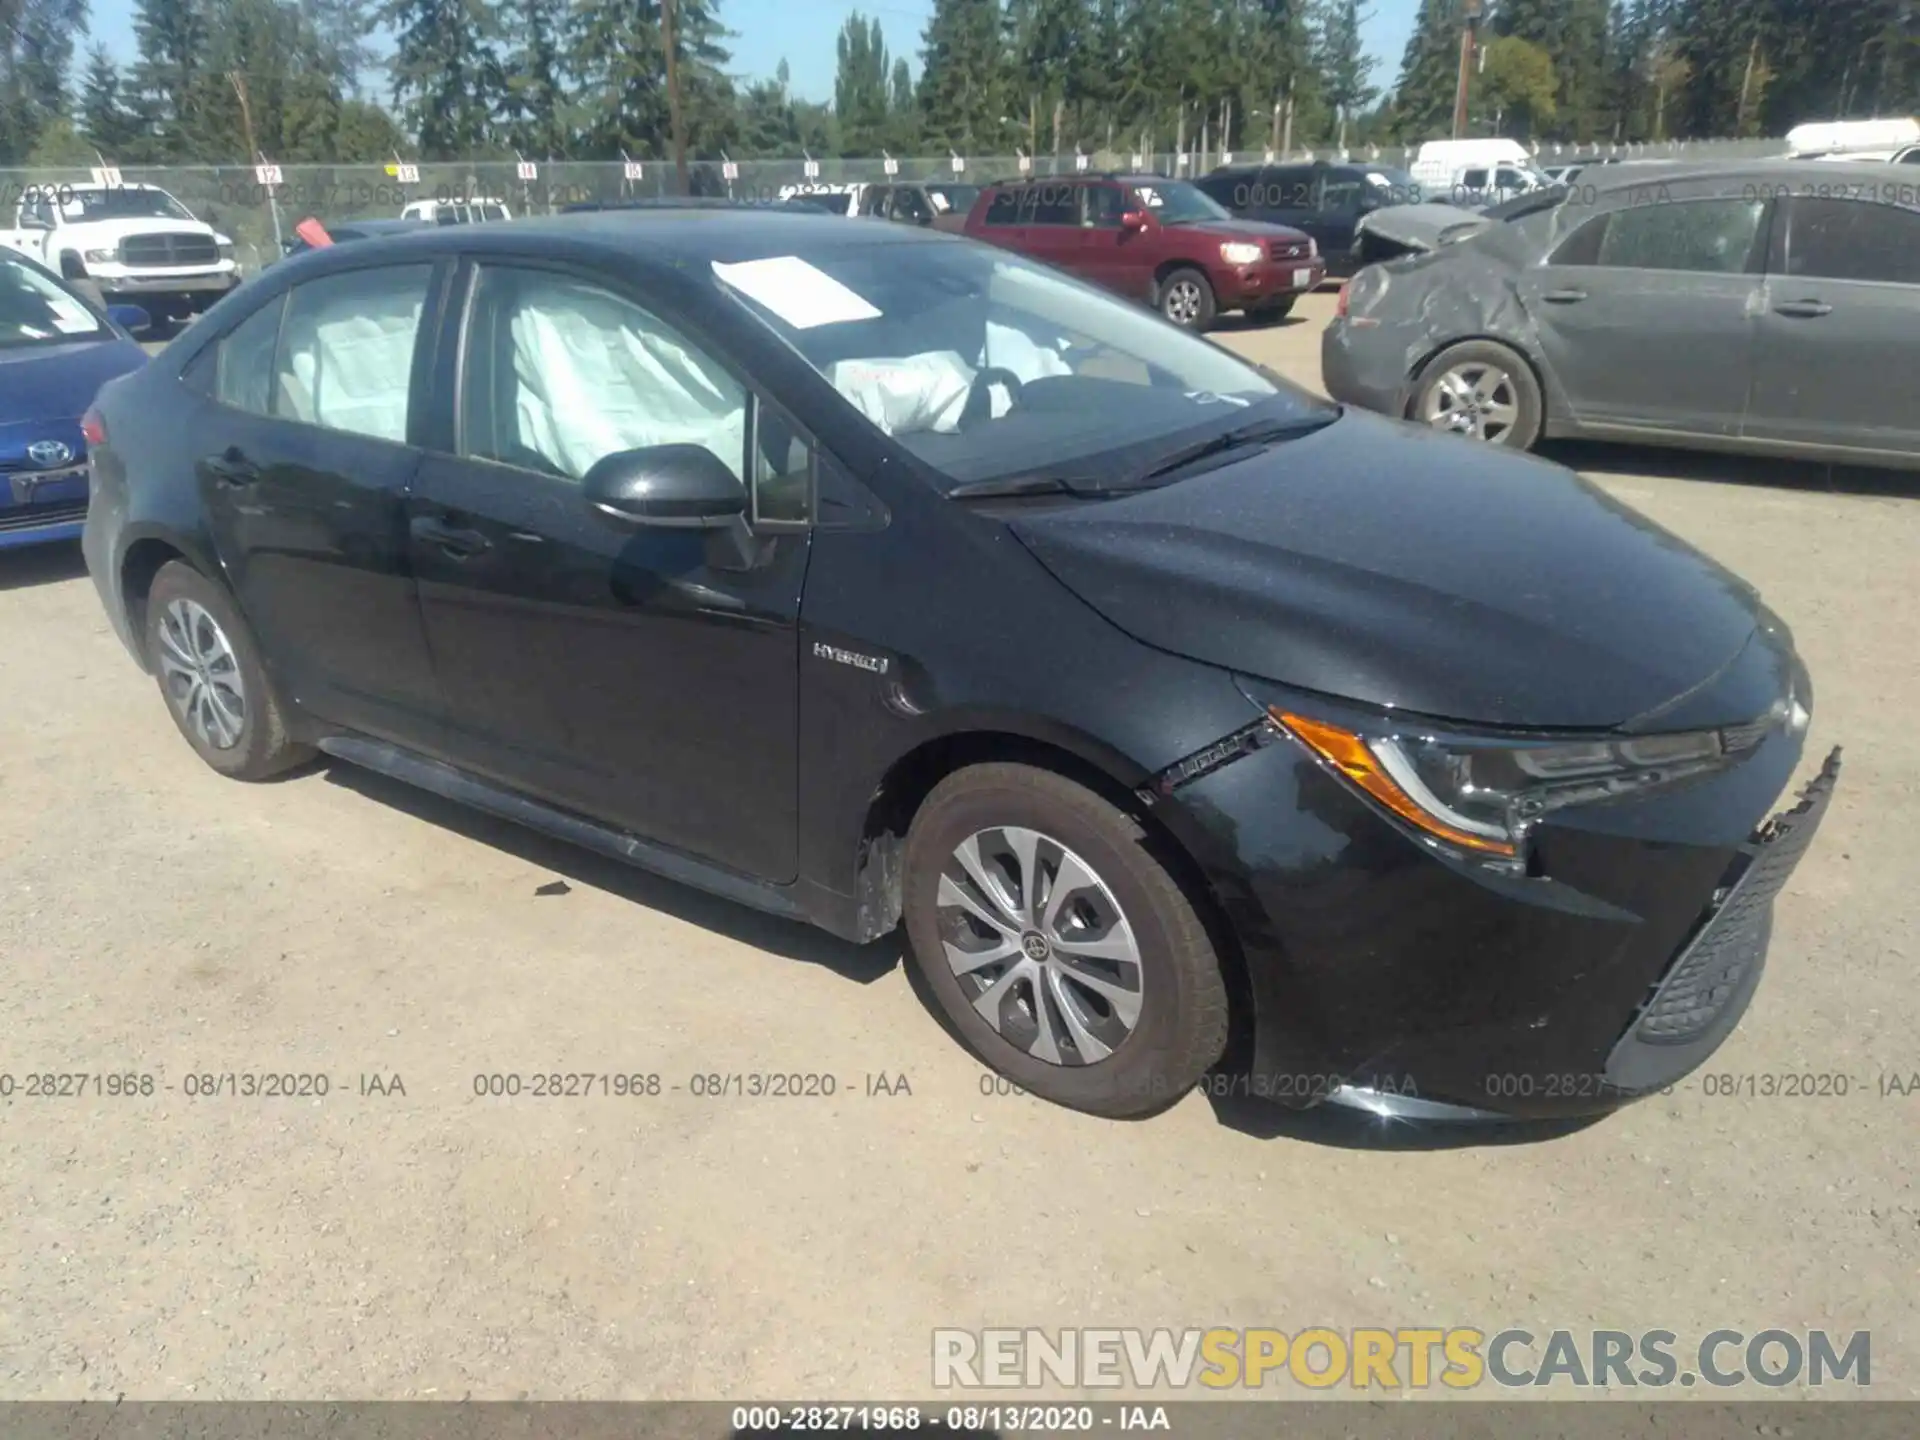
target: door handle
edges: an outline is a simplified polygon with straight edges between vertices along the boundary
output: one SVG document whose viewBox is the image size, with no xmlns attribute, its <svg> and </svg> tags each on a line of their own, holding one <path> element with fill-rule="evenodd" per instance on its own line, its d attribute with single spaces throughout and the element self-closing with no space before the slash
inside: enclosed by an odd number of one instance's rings
<svg viewBox="0 0 1920 1440">
<path fill-rule="evenodd" d="M 416 516 L 410 522 L 410 532 L 417 541 L 437 546 L 452 559 L 466 559 L 478 555 L 491 548 L 491 542 L 477 530 L 452 527 L 439 518 L 428 516 Z"/>
<path fill-rule="evenodd" d="M 253 485 L 261 479 L 261 469 L 234 446 L 219 454 L 203 459 L 203 468 L 218 485 L 235 488 Z"/>
<path fill-rule="evenodd" d="M 1784 302 L 1775 306 L 1775 313 L 1792 318 L 1821 318 L 1831 314 L 1834 307 L 1818 300 L 1807 299 L 1796 301 Z"/>
<path fill-rule="evenodd" d="M 1589 293 L 1579 289 L 1563 289 L 1546 292 L 1542 298 L 1548 303 L 1565 305 L 1581 303 L 1589 298 Z"/>
</svg>

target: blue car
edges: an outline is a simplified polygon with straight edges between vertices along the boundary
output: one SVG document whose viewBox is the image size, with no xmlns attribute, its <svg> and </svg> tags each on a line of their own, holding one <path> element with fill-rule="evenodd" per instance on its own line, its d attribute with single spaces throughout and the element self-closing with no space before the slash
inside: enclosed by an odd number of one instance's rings
<svg viewBox="0 0 1920 1440">
<path fill-rule="evenodd" d="M 139 307 L 115 307 L 104 316 L 56 275 L 23 256 L 0 248 L 0 549 L 74 539 L 81 535 L 88 499 L 88 469 L 81 420 L 104 382 L 141 367 L 148 357 L 133 337 L 151 323 Z"/>
</svg>

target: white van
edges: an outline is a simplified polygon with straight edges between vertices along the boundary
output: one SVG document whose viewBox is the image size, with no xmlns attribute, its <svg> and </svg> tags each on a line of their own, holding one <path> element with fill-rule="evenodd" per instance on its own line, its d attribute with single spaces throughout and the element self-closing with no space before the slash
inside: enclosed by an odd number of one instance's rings
<svg viewBox="0 0 1920 1440">
<path fill-rule="evenodd" d="M 1810 123 L 1797 126 L 1787 134 L 1787 151 L 1789 158 L 1846 158 L 1890 160 L 1898 153 L 1920 144 L 1920 119 L 1906 118 Z"/>
<path fill-rule="evenodd" d="M 1497 203 L 1551 183 L 1537 165 L 1530 150 L 1519 141 L 1508 139 L 1464 139 L 1426 142 L 1409 169 L 1426 199 L 1470 208 Z"/>
</svg>

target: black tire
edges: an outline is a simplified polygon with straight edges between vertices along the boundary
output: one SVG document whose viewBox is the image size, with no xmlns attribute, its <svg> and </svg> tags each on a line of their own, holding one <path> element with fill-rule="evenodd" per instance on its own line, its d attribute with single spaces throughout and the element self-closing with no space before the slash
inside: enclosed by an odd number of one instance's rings
<svg viewBox="0 0 1920 1440">
<path fill-rule="evenodd" d="M 169 713 L 185 739 L 211 768 L 228 777 L 248 781 L 264 780 L 306 761 L 313 754 L 310 748 L 290 740 L 283 708 L 265 671 L 256 642 L 226 590 L 184 562 L 174 561 L 161 567 L 154 579 L 146 601 L 144 643 Z M 180 700 L 181 687 L 171 678 L 162 658 L 165 644 L 161 635 L 175 602 L 187 602 L 211 617 L 235 662 L 227 673 L 237 674 L 243 712 L 236 739 L 229 745 L 217 745 L 199 733 L 187 717 Z"/>
<path fill-rule="evenodd" d="M 1531 450 L 1543 433 L 1544 403 L 1538 379 L 1529 361 L 1516 350 L 1497 342 L 1477 340 L 1454 345 L 1438 354 L 1423 370 L 1410 405 L 1409 418 L 1421 423 L 1434 424 L 1429 418 L 1436 391 L 1451 374 L 1464 367 L 1489 366 L 1502 372 L 1511 391 L 1515 418 L 1496 435 L 1473 435 L 1487 443 L 1521 451 Z"/>
<path fill-rule="evenodd" d="M 1277 324 L 1283 321 L 1291 315 L 1296 305 L 1296 297 L 1291 295 L 1255 307 L 1248 312 L 1248 319 L 1256 325 L 1265 326 Z"/>
<path fill-rule="evenodd" d="M 1180 885 L 1152 852 L 1143 828 L 1108 801 L 1056 773 L 1021 764 L 993 763 L 970 766 L 947 777 L 928 795 L 909 829 L 904 861 L 904 915 L 912 956 L 947 1020 L 978 1058 L 1013 1084 L 1054 1103 L 1114 1119 L 1157 1113 L 1184 1095 L 1222 1055 L 1228 1036 L 1228 995 L 1216 952 L 1206 928 Z M 1112 896 L 1137 945 L 1139 1016 L 1130 1032 L 1096 1063 L 1053 1064 L 1007 1039 L 973 1007 L 981 987 L 959 977 L 946 957 L 944 942 L 958 916 L 941 914 L 938 901 L 942 874 L 967 838 L 1002 827 L 1019 827 L 1039 832 L 1080 859 Z"/>
<path fill-rule="evenodd" d="M 1217 299 L 1208 277 L 1197 268 L 1182 267 L 1172 271 L 1162 279 L 1156 294 L 1156 304 L 1163 316 L 1187 329 L 1197 332 L 1205 331 L 1217 313 Z"/>
</svg>

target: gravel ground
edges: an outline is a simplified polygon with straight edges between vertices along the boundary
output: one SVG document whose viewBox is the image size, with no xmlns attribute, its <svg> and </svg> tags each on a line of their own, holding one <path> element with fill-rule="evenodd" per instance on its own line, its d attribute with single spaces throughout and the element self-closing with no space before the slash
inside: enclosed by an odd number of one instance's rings
<svg viewBox="0 0 1920 1440">
<path fill-rule="evenodd" d="M 1841 1073 L 1854 1082 L 1847 1098 L 1708 1097 L 1700 1084 L 1556 1139 L 1460 1144 L 1189 1099 L 1149 1124 L 1114 1124 L 983 1090 L 981 1069 L 943 1036 L 906 980 L 893 939 L 862 949 L 707 898 L 335 765 L 255 788 L 224 782 L 197 762 L 111 634 L 74 550 L 0 554 L 0 1072 L 130 1072 L 160 1077 L 153 1097 L 0 1101 L 0 1398 L 925 1396 L 934 1326 L 1439 1326 L 1649 1330 L 1871 1329 L 1875 1398 L 1920 1397 L 1920 1210 L 1914 1187 L 1920 1097 L 1882 1096 L 1880 1076 L 1920 1073 L 1913 995 L 1920 774 L 1912 588 L 1920 525 L 1912 478 L 1597 448 L 1561 455 L 1755 582 L 1794 626 L 1819 688 L 1811 753 L 1844 742 L 1849 766 L 1824 832 L 1779 905 L 1770 969 L 1753 1009 L 1711 1068 L 1720 1074 Z M 476 1097 L 475 1074 L 553 1070 L 660 1075 L 658 1097 L 558 1100 Z M 1284 327 L 1221 337 L 1312 385 L 1329 295 Z M 328 1076 L 325 1099 L 187 1098 L 188 1074 L 272 1071 Z M 746 1071 L 831 1074 L 831 1099 L 695 1098 L 693 1076 Z"/>
</svg>

